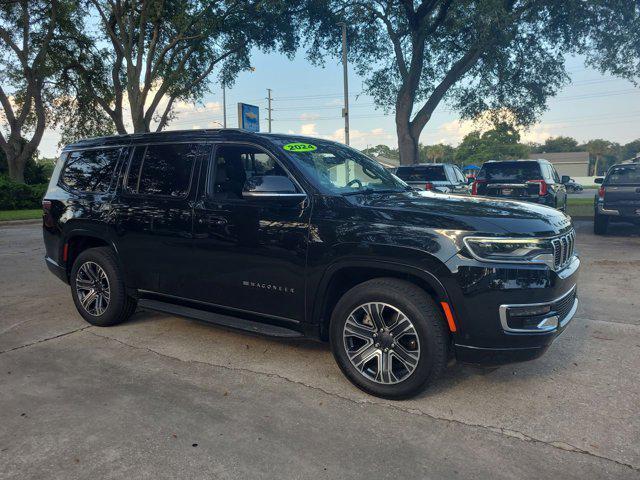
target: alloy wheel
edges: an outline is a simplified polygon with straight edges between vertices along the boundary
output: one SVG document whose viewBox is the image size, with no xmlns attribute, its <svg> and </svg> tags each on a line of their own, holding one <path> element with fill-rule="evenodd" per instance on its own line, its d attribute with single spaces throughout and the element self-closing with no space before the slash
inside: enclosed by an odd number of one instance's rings
<svg viewBox="0 0 640 480">
<path fill-rule="evenodd" d="M 107 310 L 110 300 L 110 287 L 108 278 L 103 268 L 93 261 L 87 261 L 81 265 L 77 272 L 75 282 L 77 297 L 84 310 L 91 315 L 96 316 L 100 316 Z"/>
<path fill-rule="evenodd" d="M 346 320 L 343 331 L 343 341 L 345 350 L 352 365 L 366 378 L 379 384 L 395 384 L 406 380 L 416 369 L 420 356 L 420 344 L 416 328 L 408 317 L 396 307 L 386 303 L 370 302 L 361 305 L 354 309 Z"/>
</svg>

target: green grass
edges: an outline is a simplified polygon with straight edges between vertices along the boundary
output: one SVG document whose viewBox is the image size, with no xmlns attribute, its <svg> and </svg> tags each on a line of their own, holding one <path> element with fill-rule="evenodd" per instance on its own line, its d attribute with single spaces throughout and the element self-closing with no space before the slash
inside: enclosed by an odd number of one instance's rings
<svg viewBox="0 0 640 480">
<path fill-rule="evenodd" d="M 587 217 L 591 218 L 594 214 L 594 200 L 591 198 L 574 198 L 568 197 L 567 212 L 570 216 L 575 217 Z"/>
<path fill-rule="evenodd" d="M 0 210 L 0 221 L 19 220 L 40 219 L 42 216 L 42 209 L 30 209 L 28 210 Z"/>
</svg>

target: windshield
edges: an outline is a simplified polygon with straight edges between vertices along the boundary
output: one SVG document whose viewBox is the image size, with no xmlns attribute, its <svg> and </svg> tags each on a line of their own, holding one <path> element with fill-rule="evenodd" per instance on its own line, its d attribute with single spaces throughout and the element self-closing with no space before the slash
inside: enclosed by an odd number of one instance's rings
<svg viewBox="0 0 640 480">
<path fill-rule="evenodd" d="M 295 142 L 291 139 L 284 139 L 277 141 L 307 177 L 322 190 L 339 194 L 404 191 L 410 188 L 407 185 L 375 161 L 351 148 L 334 143 L 319 141 L 312 143 Z M 294 147 L 301 145 L 304 147 Z"/>
<path fill-rule="evenodd" d="M 444 166 L 419 166 L 399 167 L 396 172 L 396 175 L 404 181 L 413 182 L 440 181 L 447 181 L 445 173 Z"/>
<path fill-rule="evenodd" d="M 606 183 L 610 185 L 623 184 L 640 184 L 640 169 L 638 165 L 630 165 L 626 166 L 617 166 L 612 169 L 607 177 Z"/>
<path fill-rule="evenodd" d="M 537 180 L 541 179 L 541 170 L 538 162 L 498 162 L 494 163 L 485 163 L 482 167 L 477 177 L 477 180 L 508 182 L 524 182 L 528 180 Z"/>
</svg>

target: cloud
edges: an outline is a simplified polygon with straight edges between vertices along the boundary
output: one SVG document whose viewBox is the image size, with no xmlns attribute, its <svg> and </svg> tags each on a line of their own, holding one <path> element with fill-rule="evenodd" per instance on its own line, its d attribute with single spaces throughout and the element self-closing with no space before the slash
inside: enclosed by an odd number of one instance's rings
<svg viewBox="0 0 640 480">
<path fill-rule="evenodd" d="M 305 121 L 310 121 L 317 120 L 320 116 L 319 114 L 315 113 L 305 113 L 307 112 L 300 114 L 300 120 Z"/>
<path fill-rule="evenodd" d="M 436 142 L 454 145 L 459 144 L 466 135 L 476 130 L 484 132 L 492 128 L 492 123 L 483 121 L 454 120 L 442 124 L 438 127 L 434 135 L 437 139 Z M 558 136 L 554 133 L 561 124 L 550 124 L 540 123 L 527 128 L 519 128 L 518 130 L 521 136 L 521 142 L 531 142 L 542 143 L 549 137 Z"/>
<path fill-rule="evenodd" d="M 316 130 L 316 124 L 314 123 L 307 123 L 309 124 L 305 124 L 301 125 L 300 132 L 301 135 L 315 136 L 319 136 L 318 132 Z"/>
</svg>

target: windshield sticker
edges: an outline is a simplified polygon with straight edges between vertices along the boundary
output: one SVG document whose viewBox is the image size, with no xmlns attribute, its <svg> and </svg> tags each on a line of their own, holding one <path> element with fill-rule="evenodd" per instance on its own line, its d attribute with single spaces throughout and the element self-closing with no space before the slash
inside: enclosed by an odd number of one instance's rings
<svg viewBox="0 0 640 480">
<path fill-rule="evenodd" d="M 283 150 L 294 152 L 307 152 L 314 151 L 318 148 L 314 145 L 300 142 L 290 143 L 283 146 Z"/>
</svg>

